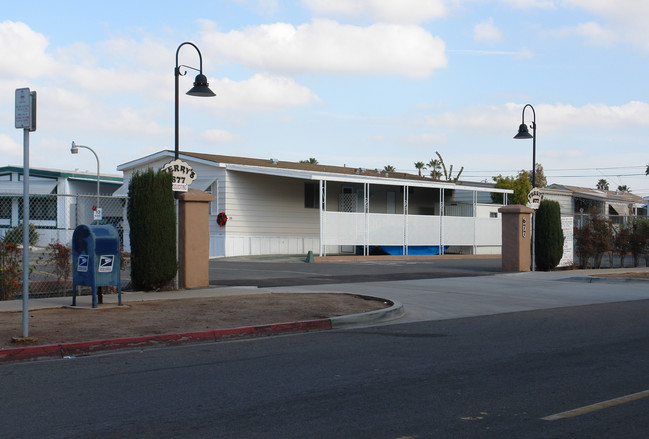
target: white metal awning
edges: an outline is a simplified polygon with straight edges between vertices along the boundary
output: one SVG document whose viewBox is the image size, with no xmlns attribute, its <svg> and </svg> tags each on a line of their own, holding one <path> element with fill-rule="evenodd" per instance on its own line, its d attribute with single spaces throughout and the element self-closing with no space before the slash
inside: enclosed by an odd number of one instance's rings
<svg viewBox="0 0 649 439">
<path fill-rule="evenodd" d="M 209 177 L 199 177 L 194 180 L 189 187 L 189 188 L 204 191 L 210 187 L 214 182 L 216 180 L 216 176 L 213 176 Z"/>
<path fill-rule="evenodd" d="M 56 189 L 57 183 L 56 181 L 47 182 L 45 181 L 29 181 L 29 191 L 31 195 L 44 195 L 51 194 Z M 0 181 L 0 195 L 23 195 L 24 191 L 23 181 Z"/>
<path fill-rule="evenodd" d="M 216 176 L 212 176 L 210 177 L 200 177 L 193 181 L 189 187 L 192 189 L 197 189 L 203 191 L 207 189 L 213 184 L 216 179 Z M 124 183 L 111 195 L 118 196 L 128 196 L 128 187 L 129 183 Z"/>
<path fill-rule="evenodd" d="M 355 175 L 328 173 L 313 171 L 243 165 L 231 164 L 226 164 L 227 169 L 233 171 L 243 172 L 309 180 L 336 181 L 376 184 L 383 185 L 437 188 L 466 190 L 480 192 L 506 193 L 511 194 L 514 190 L 489 187 L 474 186 L 463 184 L 455 184 L 450 182 L 430 181 L 423 180 L 421 181 L 405 179 L 391 178 L 384 178 L 376 176 Z"/>
<path fill-rule="evenodd" d="M 112 195 L 117 196 L 124 196 L 128 195 L 128 183 L 123 183 L 115 192 L 114 191 Z"/>
</svg>

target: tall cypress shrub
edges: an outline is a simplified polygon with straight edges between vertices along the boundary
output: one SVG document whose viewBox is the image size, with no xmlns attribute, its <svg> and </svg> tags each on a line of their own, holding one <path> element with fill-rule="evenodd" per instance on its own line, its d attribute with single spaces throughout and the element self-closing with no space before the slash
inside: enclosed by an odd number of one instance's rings
<svg viewBox="0 0 649 439">
<path fill-rule="evenodd" d="M 131 277 L 134 288 L 142 290 L 157 290 L 168 286 L 176 274 L 178 266 L 176 258 L 176 234 L 174 198 L 172 188 L 172 173 L 149 170 L 145 172 L 136 172 L 129 183 L 127 216 L 130 228 L 131 258 Z"/>
<path fill-rule="evenodd" d="M 556 267 L 560 261 L 563 254 L 564 237 L 561 225 L 560 206 L 557 201 L 543 200 L 540 205 L 536 213 L 535 226 L 535 261 L 538 269 L 544 271 L 549 271 Z"/>
</svg>

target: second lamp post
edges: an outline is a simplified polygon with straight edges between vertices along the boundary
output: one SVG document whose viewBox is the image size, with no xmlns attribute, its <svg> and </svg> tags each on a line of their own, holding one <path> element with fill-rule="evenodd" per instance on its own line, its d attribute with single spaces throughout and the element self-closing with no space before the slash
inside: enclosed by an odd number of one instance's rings
<svg viewBox="0 0 649 439">
<path fill-rule="evenodd" d="M 522 122 L 519 127 L 518 133 L 514 137 L 514 139 L 533 139 L 532 178 L 532 189 L 536 188 L 535 183 L 536 164 L 535 160 L 536 152 L 536 133 L 535 110 L 531 104 L 527 104 L 523 107 L 522 114 Z M 532 217 L 531 254 L 531 271 L 535 271 L 535 215 L 533 212 Z M 533 114 L 532 129 L 532 134 L 530 135 L 524 116 L 525 114 L 525 108 L 531 108 Z"/>
<path fill-rule="evenodd" d="M 209 87 L 206 76 L 202 73 L 202 56 L 200 51 L 196 45 L 190 42 L 185 42 L 180 44 L 176 52 L 176 64 L 174 72 L 175 80 L 175 160 L 179 159 L 179 77 L 187 74 L 187 69 L 198 71 L 200 73 L 195 77 L 194 86 L 186 94 L 191 96 L 208 97 L 217 96 Z M 185 65 L 179 65 L 179 50 L 185 45 L 189 45 L 195 48 L 199 57 L 199 69 Z M 181 68 L 185 68 L 184 72 L 181 72 Z"/>
</svg>

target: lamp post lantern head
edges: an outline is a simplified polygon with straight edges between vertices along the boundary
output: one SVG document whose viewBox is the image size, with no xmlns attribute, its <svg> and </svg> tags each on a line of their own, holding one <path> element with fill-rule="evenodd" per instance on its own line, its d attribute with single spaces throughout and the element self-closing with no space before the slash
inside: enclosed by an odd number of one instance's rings
<svg viewBox="0 0 649 439">
<path fill-rule="evenodd" d="M 195 79 L 193 88 L 189 90 L 186 94 L 191 96 L 208 97 L 212 97 L 217 95 L 209 88 L 206 76 L 199 72 Z"/>
<path fill-rule="evenodd" d="M 72 154 L 78 154 L 78 148 L 74 141 L 72 141 L 71 148 L 70 150 Z"/>
<path fill-rule="evenodd" d="M 518 133 L 512 138 L 517 139 L 532 139 L 533 137 L 529 132 L 528 127 L 525 123 L 521 123 L 519 127 Z"/>
</svg>

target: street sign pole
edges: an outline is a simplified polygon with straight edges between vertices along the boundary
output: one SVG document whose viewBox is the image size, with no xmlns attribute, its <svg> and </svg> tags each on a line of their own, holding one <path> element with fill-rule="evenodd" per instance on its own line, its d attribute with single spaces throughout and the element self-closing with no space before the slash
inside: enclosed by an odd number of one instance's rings
<svg viewBox="0 0 649 439">
<path fill-rule="evenodd" d="M 30 210 L 29 201 L 29 130 L 24 128 L 23 143 L 24 144 L 23 151 L 23 236 L 22 273 L 23 277 L 22 284 L 22 337 L 28 337 L 29 331 L 28 319 L 29 313 L 28 301 L 29 293 L 29 214 Z"/>
<path fill-rule="evenodd" d="M 536 235 L 535 226 L 535 221 L 536 209 L 538 209 L 540 204 L 543 199 L 543 193 L 537 188 L 533 188 L 528 194 L 528 206 L 535 210 L 532 214 L 532 233 L 531 237 L 532 241 L 531 268 L 531 271 L 535 271 L 535 239 Z"/>
<path fill-rule="evenodd" d="M 29 199 L 29 131 L 36 131 L 36 91 L 31 92 L 29 88 L 24 88 L 20 89 L 16 89 L 15 116 L 15 128 L 19 129 L 23 129 L 23 237 L 22 270 L 22 337 L 29 337 L 29 308 L 28 304 L 29 296 L 29 220 L 30 216 Z"/>
</svg>

